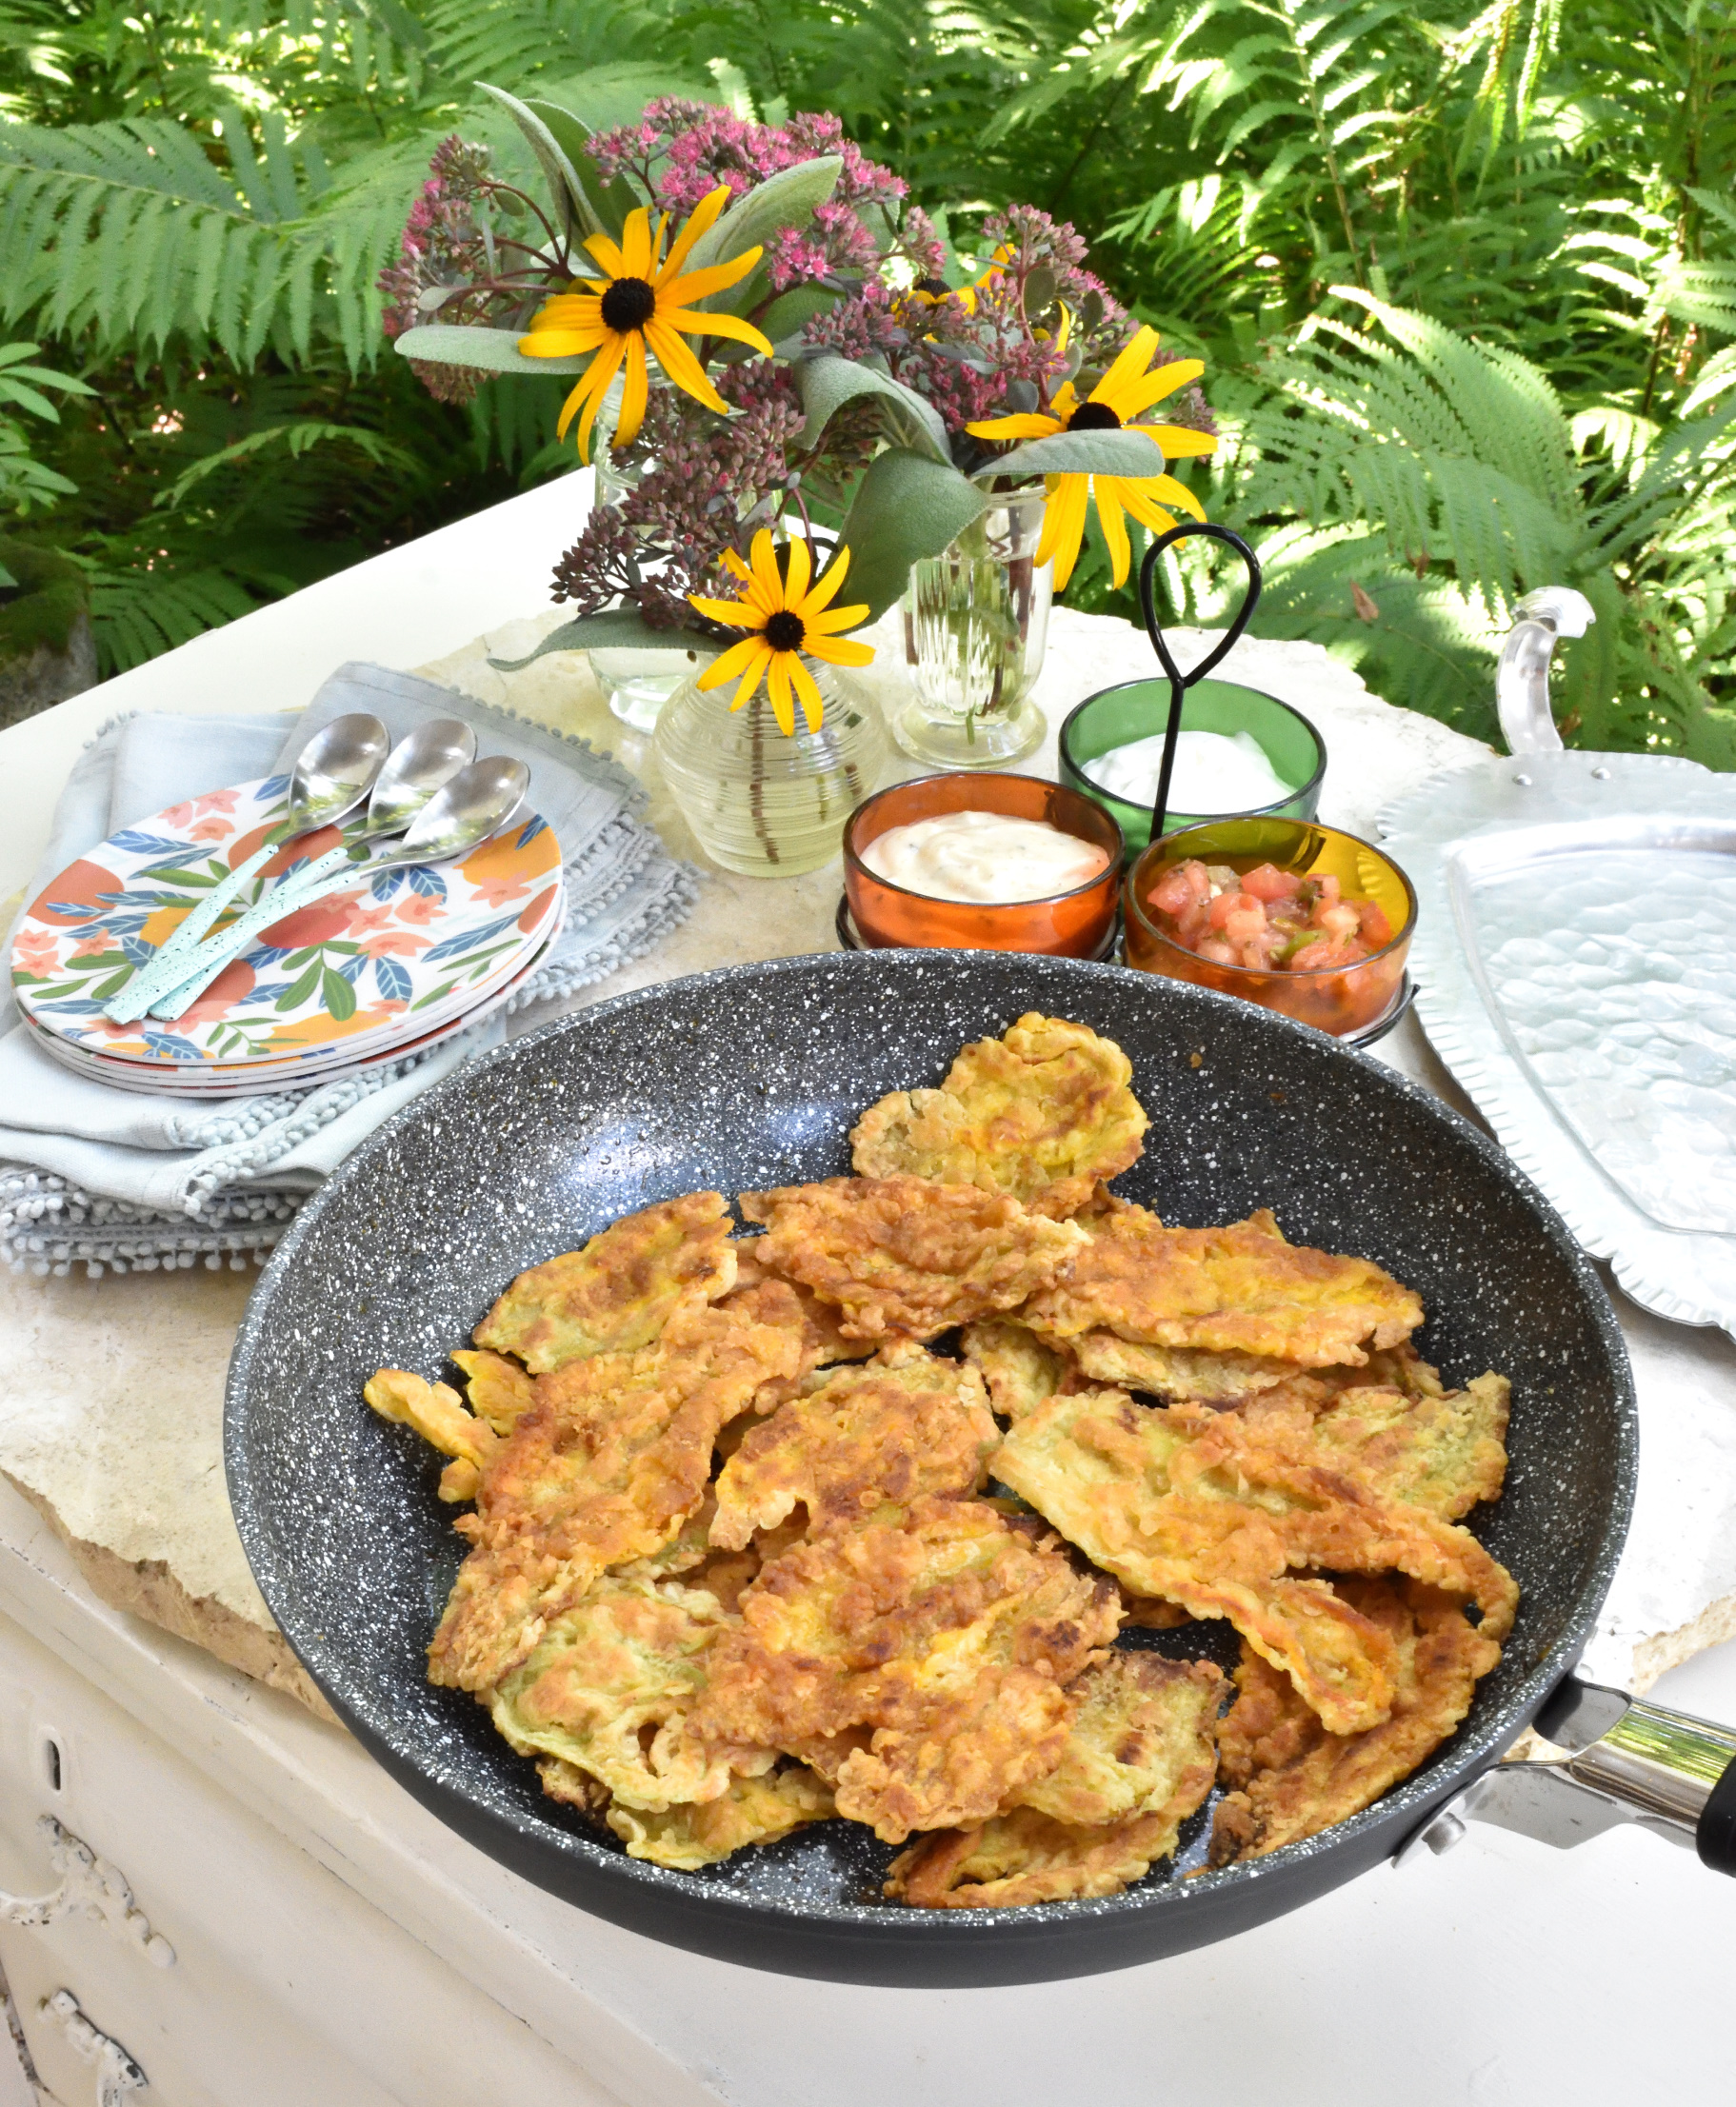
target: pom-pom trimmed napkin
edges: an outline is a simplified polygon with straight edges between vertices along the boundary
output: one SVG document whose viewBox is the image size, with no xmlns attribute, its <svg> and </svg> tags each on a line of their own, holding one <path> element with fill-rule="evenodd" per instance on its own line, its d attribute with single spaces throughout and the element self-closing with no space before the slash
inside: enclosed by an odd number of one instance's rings
<svg viewBox="0 0 1736 2107">
<path fill-rule="evenodd" d="M 80 1262 L 95 1272 L 260 1261 L 304 1199 L 359 1142 L 416 1094 L 506 1035 L 509 1011 L 569 998 L 646 954 L 687 918 L 697 897 L 698 873 L 670 858 L 643 816 L 647 794 L 628 771 L 581 742 L 417 677 L 354 662 L 334 672 L 300 717 L 137 715 L 110 728 L 81 754 L 57 807 L 49 847 L 26 898 L 33 901 L 54 875 L 113 833 L 184 799 L 288 769 L 310 734 L 340 715 L 366 709 L 381 719 L 395 741 L 426 719 L 457 715 L 475 726 L 481 751 L 518 757 L 531 769 L 530 801 L 554 830 L 565 855 L 566 927 L 546 959 L 507 1008 L 428 1052 L 297 1091 L 215 1102 L 124 1093 L 67 1071 L 30 1043 L 7 988 L 0 990 L 0 1254 L 15 1268 L 62 1272 Z"/>
</svg>

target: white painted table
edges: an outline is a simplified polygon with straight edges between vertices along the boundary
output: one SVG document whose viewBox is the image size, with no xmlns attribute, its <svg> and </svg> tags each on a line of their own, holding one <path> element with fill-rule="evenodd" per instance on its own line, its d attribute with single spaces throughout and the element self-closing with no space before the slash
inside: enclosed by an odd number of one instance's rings
<svg viewBox="0 0 1736 2107">
<path fill-rule="evenodd" d="M 175 1963 L 164 1969 L 100 1916 L 0 1932 L 0 1949 L 45 2082 L 65 2107 L 93 2100 L 97 2077 L 41 2001 L 60 1988 L 141 2062 L 163 2107 L 473 2107 L 482 2099 L 582 2107 L 879 2107 L 1006 2101 L 1147 2107 L 1170 2099 L 1306 2107 L 1509 2107 L 1555 2093 L 1591 2106 L 1729 2090 L 1721 2018 L 1736 1887 L 1638 1831 L 1616 1832 L 1570 1854 L 1479 1826 L 1451 1857 L 1371 1874 L 1306 1911 L 1204 1953 L 1075 1983 L 975 1993 L 868 1990 L 765 1977 L 657 1946 L 572 1911 L 492 1864 L 417 1808 L 348 1738 L 284 1695 L 97 1597 L 88 1582 L 218 1644 L 216 1608 L 267 1643 L 233 1558 L 206 1418 L 221 1344 L 240 1283 L 178 1277 L 178 1315 L 147 1326 L 138 1300 L 168 1281 L 13 1282 L 0 1313 L 0 1421 L 38 1421 L 38 1465 L 92 1533 L 82 1564 L 12 1487 L 0 1482 L 0 1890 L 40 1894 L 55 1884 L 36 1819 L 50 1814 L 116 1865 Z M 574 482 L 541 490 L 347 573 L 3 735 L 12 826 L 0 845 L 0 898 L 29 875 L 53 794 L 78 744 L 123 708 L 293 707 L 346 656 L 428 666 L 490 694 L 476 635 L 512 646 L 584 499 Z M 1736 1627 L 1736 1348 L 1722 1335 L 1680 1332 L 1624 1306 L 1643 1395 L 1642 1511 L 1592 1664 L 1605 1678 L 1645 1680 Z M 778 886 L 719 879 L 692 933 L 600 994 L 715 961 L 820 946 L 836 871 Z M 1367 827 L 1405 733 L 1417 774 L 1451 752 L 1451 734 L 1405 725 L 1340 682 L 1333 707 L 1368 726 L 1368 768 L 1328 777 L 1326 815 Z M 1052 720 L 1128 650 L 1126 634 L 1062 617 L 1044 686 Z M 1664 1677 L 1664 1700 L 1736 1720 L 1736 1647 L 1715 1647 Z M 1386 1044 L 1393 1063 L 1453 1094 L 1412 1024 Z M 597 710 L 552 660 L 538 679 L 589 729 Z M 115 1481 L 131 1470 L 139 1507 L 117 1543 Z M 23 2098 L 0 2037 L 0 2107 Z"/>
</svg>

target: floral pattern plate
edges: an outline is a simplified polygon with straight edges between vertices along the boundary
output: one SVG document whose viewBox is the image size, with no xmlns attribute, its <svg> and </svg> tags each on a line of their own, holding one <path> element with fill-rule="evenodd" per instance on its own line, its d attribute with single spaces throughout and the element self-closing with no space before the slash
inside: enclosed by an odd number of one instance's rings
<svg viewBox="0 0 1736 2107">
<path fill-rule="evenodd" d="M 323 1065 L 284 1070 L 255 1067 L 184 1070 L 100 1059 L 88 1055 L 63 1040 L 37 1031 L 34 1042 L 60 1065 L 121 1091 L 204 1101 L 274 1094 L 318 1087 L 379 1066 L 424 1055 L 481 1023 L 519 993 L 546 962 L 548 947 L 560 934 L 558 919 L 545 941 L 511 976 L 494 984 L 478 1003 L 424 1032 L 408 1034 L 360 1057 L 344 1057 Z"/>
<path fill-rule="evenodd" d="M 403 1019 L 434 1009 L 469 989 L 479 996 L 508 977 L 543 940 L 560 868 L 560 845 L 538 815 L 486 842 L 461 864 L 389 871 L 296 911 L 264 931 L 257 946 L 230 965 L 179 1020 L 114 1025 L 102 1007 L 154 952 L 203 894 L 252 853 L 287 813 L 289 776 L 278 775 L 182 802 L 114 836 L 60 873 L 30 906 L 15 935 L 10 961 L 13 990 L 22 1011 L 37 1027 L 90 1053 L 172 1070 L 317 1059 L 339 1044 L 359 1060 L 377 1035 L 398 1035 Z M 287 845 L 262 871 L 259 887 L 340 842 L 343 830 L 329 826 Z"/>
<path fill-rule="evenodd" d="M 206 1094 L 229 1084 L 245 1089 L 297 1089 L 421 1047 L 489 1012 L 533 972 L 565 924 L 565 885 L 560 881 L 538 897 L 552 904 L 529 950 L 509 962 L 508 968 L 425 1009 L 370 1025 L 364 1033 L 333 1040 L 326 1046 L 274 1060 L 174 1064 L 99 1051 L 50 1033 L 27 1017 L 24 1023 L 37 1044 L 66 1066 L 102 1081 L 152 1091 Z"/>
</svg>

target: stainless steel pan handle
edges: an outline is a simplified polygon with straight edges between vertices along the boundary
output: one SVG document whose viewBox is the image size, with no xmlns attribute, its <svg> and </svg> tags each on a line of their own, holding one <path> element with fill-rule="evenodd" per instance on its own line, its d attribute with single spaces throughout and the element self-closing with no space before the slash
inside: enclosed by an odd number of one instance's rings
<svg viewBox="0 0 1736 2107">
<path fill-rule="evenodd" d="M 1736 1875 L 1736 1730 L 1568 1676 L 1540 1709 L 1535 1727 L 1548 1751 L 1502 1761 L 1437 1810 L 1402 1846 L 1393 1862 L 1403 1865 L 1426 1849 L 1439 1854 L 1462 1839 L 1468 1819 L 1484 1820 L 1566 1849 L 1620 1824 L 1636 1824 L 1691 1850 L 1712 1870 Z"/>
</svg>

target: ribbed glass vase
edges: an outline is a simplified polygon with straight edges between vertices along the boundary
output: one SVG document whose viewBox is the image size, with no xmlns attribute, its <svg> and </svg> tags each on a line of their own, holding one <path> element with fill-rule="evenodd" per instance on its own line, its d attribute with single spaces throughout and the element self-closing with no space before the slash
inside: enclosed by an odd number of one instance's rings
<svg viewBox="0 0 1736 2107">
<path fill-rule="evenodd" d="M 1045 735 L 1045 718 L 1028 695 L 1043 666 L 1052 589 L 1052 565 L 1036 563 L 1046 495 L 1042 487 L 999 495 L 941 556 L 912 564 L 904 606 L 907 659 L 914 674 L 914 693 L 894 717 L 891 732 L 902 750 L 922 762 L 948 768 L 999 768 L 1033 750 Z"/>
<path fill-rule="evenodd" d="M 832 666 L 808 661 L 825 703 L 821 729 L 810 733 L 798 706 L 794 734 L 781 731 L 764 687 L 739 711 L 730 711 L 733 681 L 707 692 L 691 677 L 670 697 L 657 720 L 652 747 L 669 791 L 704 851 L 728 870 L 758 877 L 794 876 L 817 868 L 840 853 L 842 828 L 851 810 L 877 786 L 890 755 L 875 700 Z"/>
</svg>

